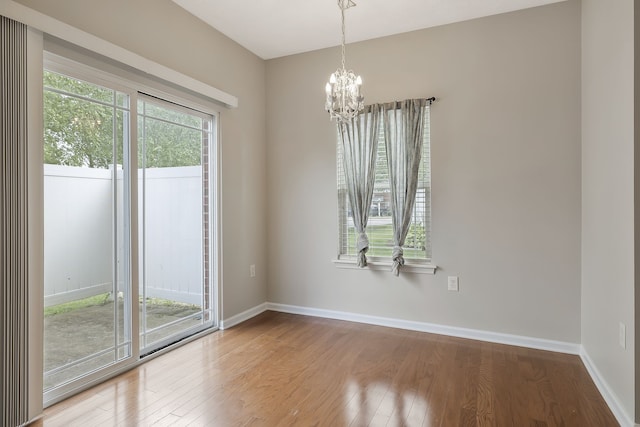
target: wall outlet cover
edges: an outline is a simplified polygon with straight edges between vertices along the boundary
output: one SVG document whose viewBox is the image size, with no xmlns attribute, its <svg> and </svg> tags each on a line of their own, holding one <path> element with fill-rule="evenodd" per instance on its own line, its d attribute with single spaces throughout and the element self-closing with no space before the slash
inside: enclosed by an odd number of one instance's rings
<svg viewBox="0 0 640 427">
<path fill-rule="evenodd" d="M 624 349 L 626 349 L 626 327 L 624 323 L 620 322 L 619 325 L 619 345 Z"/>
<path fill-rule="evenodd" d="M 448 276 L 448 290 L 451 291 L 459 291 L 459 280 L 458 276 Z"/>
</svg>

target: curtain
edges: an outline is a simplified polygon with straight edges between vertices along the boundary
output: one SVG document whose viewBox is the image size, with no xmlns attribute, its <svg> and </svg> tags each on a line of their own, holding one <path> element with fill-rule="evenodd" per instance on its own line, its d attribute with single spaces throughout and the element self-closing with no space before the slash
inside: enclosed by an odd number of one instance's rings
<svg viewBox="0 0 640 427">
<path fill-rule="evenodd" d="M 384 135 L 389 171 L 393 233 L 392 272 L 398 277 L 402 265 L 404 265 L 403 246 L 410 226 L 417 189 L 419 168 L 421 159 L 424 131 L 423 119 L 425 108 L 430 101 L 426 99 L 416 99 L 384 104 Z"/>
<path fill-rule="evenodd" d="M 346 185 L 355 228 L 358 235 L 356 246 L 358 253 L 357 265 L 362 268 L 367 265 L 366 253 L 369 247 L 369 243 L 366 230 L 375 182 L 375 171 L 378 143 L 380 116 L 382 109 L 380 105 L 366 106 L 364 111 L 349 122 L 342 122 L 338 124 L 339 132 L 343 150 L 343 165 Z"/>
<path fill-rule="evenodd" d="M 1 426 L 22 425 L 28 421 L 28 311 L 28 276 L 27 177 L 27 26 L 0 15 L 0 240 L 0 328 L 2 335 L 0 348 L 0 404 L 2 408 Z"/>
</svg>

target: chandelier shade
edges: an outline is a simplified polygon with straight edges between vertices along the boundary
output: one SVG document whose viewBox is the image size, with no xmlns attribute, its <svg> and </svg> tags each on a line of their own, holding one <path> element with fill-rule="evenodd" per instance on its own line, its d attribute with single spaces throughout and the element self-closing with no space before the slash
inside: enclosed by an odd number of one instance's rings
<svg viewBox="0 0 640 427">
<path fill-rule="evenodd" d="M 364 98 L 361 93 L 362 79 L 352 71 L 345 68 L 345 10 L 356 5 L 352 0 L 338 0 L 338 5 L 341 11 L 342 25 L 342 31 L 341 54 L 342 60 L 341 67 L 331 74 L 329 81 L 325 86 L 326 96 L 325 108 L 330 113 L 330 118 L 339 122 L 352 120 L 364 107 Z"/>
</svg>

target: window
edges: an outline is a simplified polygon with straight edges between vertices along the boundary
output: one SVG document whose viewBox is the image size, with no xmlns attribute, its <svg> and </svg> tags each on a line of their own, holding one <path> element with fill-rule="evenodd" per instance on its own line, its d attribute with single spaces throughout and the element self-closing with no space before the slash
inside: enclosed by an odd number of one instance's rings
<svg viewBox="0 0 640 427">
<path fill-rule="evenodd" d="M 367 258 L 371 261 L 389 261 L 392 255 L 393 243 L 393 233 L 391 216 L 389 175 L 382 120 L 381 119 L 377 155 L 374 192 L 370 208 L 368 224 L 366 229 L 370 244 Z M 429 262 L 431 258 L 431 188 L 430 165 L 430 125 L 429 108 L 427 105 L 424 117 L 424 137 L 422 155 L 419 173 L 419 182 L 410 227 L 403 248 L 405 258 L 407 262 L 416 264 Z M 354 226 L 344 177 L 342 148 L 338 135 L 337 154 L 338 214 L 339 236 L 339 260 L 355 260 L 357 255 L 356 245 L 357 233 Z"/>
</svg>

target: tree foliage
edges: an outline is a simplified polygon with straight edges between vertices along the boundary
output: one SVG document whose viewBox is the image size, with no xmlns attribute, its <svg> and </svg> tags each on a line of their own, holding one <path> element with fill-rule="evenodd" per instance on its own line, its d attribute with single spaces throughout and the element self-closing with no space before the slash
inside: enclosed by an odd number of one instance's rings
<svg viewBox="0 0 640 427">
<path fill-rule="evenodd" d="M 128 96 L 119 92 L 45 70 L 44 77 L 44 162 L 50 164 L 99 168 L 108 168 L 110 164 L 124 164 L 124 142 L 129 139 L 128 131 L 129 125 Z M 138 107 L 138 162 L 140 167 L 170 167 L 200 165 L 203 142 L 202 119 L 194 115 L 157 105 L 152 102 L 140 101 Z"/>
<path fill-rule="evenodd" d="M 156 119 L 139 115 L 139 167 L 166 167 L 193 166 L 201 164 L 202 131 L 178 126 Z"/>
</svg>

